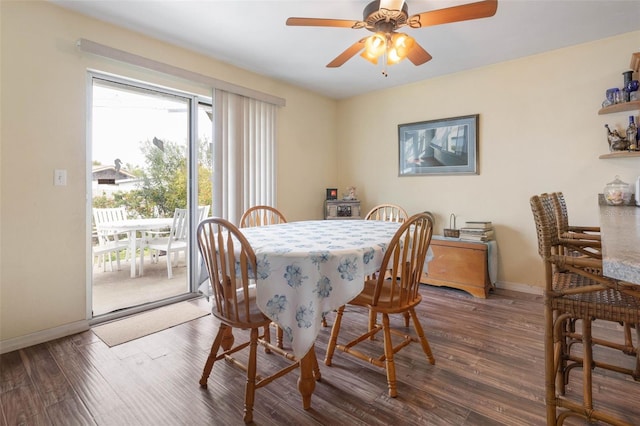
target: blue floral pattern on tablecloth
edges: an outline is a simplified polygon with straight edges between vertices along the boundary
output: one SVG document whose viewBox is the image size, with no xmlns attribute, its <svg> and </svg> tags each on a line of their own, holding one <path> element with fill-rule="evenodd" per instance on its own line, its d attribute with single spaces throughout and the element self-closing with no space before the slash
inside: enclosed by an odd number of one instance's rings
<svg viewBox="0 0 640 426">
<path fill-rule="evenodd" d="M 292 351 L 298 357 L 303 357 L 313 344 L 321 328 L 322 315 L 344 305 L 362 291 L 365 277 L 379 270 L 385 250 L 400 224 L 391 222 L 355 220 L 323 220 L 316 221 L 291 222 L 283 224 L 241 229 L 253 248 L 257 258 L 257 302 L 260 309 L 283 329 L 286 341 L 291 344 Z"/>
</svg>

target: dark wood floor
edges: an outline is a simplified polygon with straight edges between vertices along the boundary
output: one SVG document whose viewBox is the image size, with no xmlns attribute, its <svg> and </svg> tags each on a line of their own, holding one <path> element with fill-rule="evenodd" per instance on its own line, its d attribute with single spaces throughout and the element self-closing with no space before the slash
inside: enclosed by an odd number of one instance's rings
<svg viewBox="0 0 640 426">
<path fill-rule="evenodd" d="M 436 358 L 436 366 L 429 365 L 417 343 L 405 349 L 396 357 L 399 396 L 394 399 L 387 397 L 386 377 L 382 370 L 338 353 L 334 356 L 332 368 L 322 364 L 330 329 L 323 330 L 318 337 L 316 348 L 323 380 L 317 383 L 310 411 L 303 410 L 296 386 L 297 372 L 286 376 L 257 391 L 254 418 L 256 425 L 281 425 L 544 425 L 542 328 L 543 324 L 541 297 L 498 290 L 485 301 L 456 290 L 423 286 L 424 299 L 418 311 Z M 244 380 L 242 373 L 226 363 L 215 364 L 208 390 L 202 390 L 197 383 L 217 325 L 211 315 L 110 349 L 90 331 L 2 355 L 0 359 L 1 379 L 0 385 L 1 425 L 241 425 Z M 625 416 L 631 423 L 640 424 L 640 384 L 621 374 L 596 370 L 594 381 L 595 400 L 601 406 Z M 344 314 L 343 331 L 366 327 L 366 312 L 352 309 Z M 632 357 L 596 350 L 596 356 L 619 360 L 630 368 L 633 364 Z M 618 325 L 595 324 L 594 331 L 610 336 L 622 334 Z M 580 371 L 575 369 L 568 392 L 576 394 L 580 389 Z M 274 357 L 260 352 L 261 365 L 268 368 Z"/>
</svg>

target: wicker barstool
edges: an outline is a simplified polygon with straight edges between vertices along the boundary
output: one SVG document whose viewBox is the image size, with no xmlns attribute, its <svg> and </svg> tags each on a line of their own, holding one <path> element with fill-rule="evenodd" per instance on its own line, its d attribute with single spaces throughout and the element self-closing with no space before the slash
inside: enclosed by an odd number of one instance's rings
<svg viewBox="0 0 640 426">
<path fill-rule="evenodd" d="M 562 192 L 555 192 L 550 194 L 554 209 L 559 238 L 564 239 L 574 240 L 571 246 L 573 250 L 564 254 L 592 257 L 590 258 L 602 259 L 601 246 L 600 228 L 593 226 L 580 226 L 570 225 L 567 206 L 564 196 Z"/>
<path fill-rule="evenodd" d="M 584 256 L 598 260 L 594 267 L 586 268 L 588 271 L 598 275 L 602 275 L 602 256 L 600 228 L 596 226 L 578 226 L 570 224 L 567 205 L 564 196 L 562 192 L 555 192 L 550 194 L 555 213 L 555 217 L 560 239 L 567 239 L 572 240 L 572 250 L 567 250 L 565 254 L 573 256 Z M 620 343 L 603 339 L 593 338 L 593 343 L 599 345 L 608 347 L 619 350 L 625 353 L 632 353 L 635 349 L 633 345 L 632 334 L 633 328 L 636 328 L 637 339 L 640 341 L 640 328 L 637 328 L 635 324 L 624 323 L 624 342 Z M 575 320 L 568 322 L 567 338 L 570 342 L 572 335 L 580 339 L 575 329 Z M 634 373 L 634 377 L 640 376 L 640 362 L 638 362 Z M 564 394 L 564 387 L 560 387 L 559 390 Z M 564 384 L 568 384 L 568 374 L 566 380 Z"/>
<path fill-rule="evenodd" d="M 572 256 L 564 254 L 576 247 L 569 239 L 559 238 L 553 203 L 549 193 L 538 196 L 533 196 L 530 201 L 538 238 L 538 251 L 544 262 L 545 274 L 544 308 L 545 312 L 545 395 L 548 425 L 561 425 L 566 418 L 573 416 L 589 421 L 602 421 L 615 425 L 633 425 L 633 419 L 618 417 L 594 405 L 592 386 L 592 369 L 598 367 L 629 375 L 639 381 L 638 370 L 640 359 L 637 348 L 627 348 L 625 353 L 635 357 L 635 368 L 626 368 L 594 360 L 592 347 L 595 342 L 591 332 L 592 321 L 597 320 L 634 324 L 640 323 L 640 299 L 617 289 L 618 282 L 589 271 L 597 264 L 597 259 L 581 256 Z M 564 394 L 564 385 L 570 372 L 577 367 L 581 367 L 583 372 L 582 401 L 571 399 Z M 581 333 L 567 337 L 568 321 L 579 320 L 581 324 Z M 571 354 L 572 345 L 567 344 L 567 338 L 578 339 L 582 344 L 582 356 Z"/>
</svg>

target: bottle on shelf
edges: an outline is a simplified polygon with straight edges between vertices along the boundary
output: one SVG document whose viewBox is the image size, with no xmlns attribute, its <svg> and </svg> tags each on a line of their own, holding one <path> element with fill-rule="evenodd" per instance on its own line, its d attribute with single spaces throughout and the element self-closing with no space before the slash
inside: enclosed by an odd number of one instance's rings
<svg viewBox="0 0 640 426">
<path fill-rule="evenodd" d="M 629 116 L 629 122 L 628 126 L 626 130 L 626 137 L 629 144 L 630 144 L 629 149 L 632 150 L 637 150 L 637 127 L 634 120 L 634 116 Z"/>
</svg>

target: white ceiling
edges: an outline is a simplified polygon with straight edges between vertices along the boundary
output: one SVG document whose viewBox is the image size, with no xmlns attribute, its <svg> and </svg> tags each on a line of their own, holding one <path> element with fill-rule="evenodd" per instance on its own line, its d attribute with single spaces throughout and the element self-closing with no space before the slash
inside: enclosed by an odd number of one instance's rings
<svg viewBox="0 0 640 426">
<path fill-rule="evenodd" d="M 230 0 L 49 0 L 63 7 L 208 55 L 221 61 L 339 99 L 496 63 L 633 31 L 640 30 L 640 0 L 499 0 L 496 16 L 488 18 L 417 29 L 402 28 L 433 56 L 432 60 L 420 66 L 415 66 L 407 60 L 387 68 L 388 77 L 382 76 L 380 63 L 377 67 L 357 55 L 339 68 L 325 68 L 326 64 L 352 44 L 370 33 L 364 29 L 304 27 L 287 27 L 284 22 L 290 16 L 360 20 L 368 0 Z M 473 2 L 475 0 L 407 0 L 410 16 L 421 12 Z"/>
</svg>

